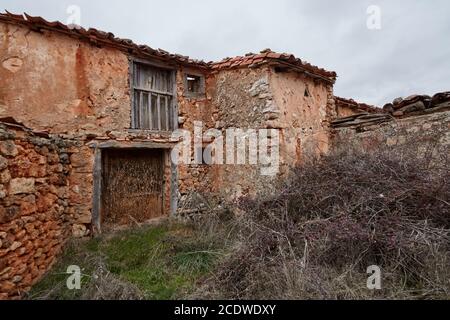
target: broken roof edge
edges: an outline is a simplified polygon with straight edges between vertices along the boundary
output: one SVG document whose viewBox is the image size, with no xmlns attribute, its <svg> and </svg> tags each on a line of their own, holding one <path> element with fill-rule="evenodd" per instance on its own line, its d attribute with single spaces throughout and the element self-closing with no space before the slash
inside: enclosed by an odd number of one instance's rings
<svg viewBox="0 0 450 320">
<path fill-rule="evenodd" d="M 336 72 L 323 69 L 313 65 L 296 57 L 292 54 L 275 52 L 270 49 L 264 49 L 259 54 L 249 53 L 244 56 L 239 56 L 231 58 L 226 58 L 219 62 L 214 62 L 210 63 L 212 70 L 215 71 L 229 70 L 241 68 L 255 68 L 260 66 L 269 64 L 270 65 L 285 67 L 297 71 L 301 72 L 318 79 L 334 84 L 337 78 Z"/>
<path fill-rule="evenodd" d="M 23 25 L 35 31 L 46 30 L 57 32 L 72 37 L 84 40 L 94 45 L 102 45 L 112 47 L 138 57 L 154 59 L 165 62 L 170 62 L 185 66 L 206 69 L 210 69 L 210 64 L 200 60 L 192 59 L 187 56 L 177 54 L 173 54 L 161 49 L 154 49 L 146 45 L 139 45 L 128 39 L 117 38 L 113 33 L 101 31 L 94 28 L 86 29 L 76 25 L 66 25 L 58 21 L 50 22 L 41 17 L 34 17 L 27 14 L 20 15 L 11 13 L 5 10 L 6 13 L 0 13 L 0 22 Z"/>
<path fill-rule="evenodd" d="M 182 66 L 193 67 L 210 71 L 217 71 L 239 67 L 257 67 L 261 65 L 272 63 L 281 65 L 333 84 L 336 80 L 337 76 L 336 72 L 326 70 L 310 64 L 298 58 L 291 54 L 283 53 L 276 53 L 269 49 L 265 49 L 258 54 L 247 54 L 242 57 L 226 58 L 219 62 L 205 62 L 201 60 L 192 59 L 187 56 L 177 54 L 173 54 L 161 49 L 154 49 L 146 45 L 139 45 L 128 39 L 117 38 L 113 33 L 101 31 L 94 28 L 86 29 L 82 27 L 74 25 L 66 25 L 58 21 L 50 22 L 41 17 L 37 17 L 31 16 L 25 13 L 22 15 L 11 13 L 5 10 L 6 13 L 0 13 L 0 21 L 13 24 L 18 24 L 26 26 L 32 30 L 39 31 L 44 29 L 56 32 L 87 41 L 94 45 L 103 45 L 116 48 L 129 54 L 148 59 L 154 59 L 169 63 L 175 63 Z"/>
<path fill-rule="evenodd" d="M 33 130 L 22 123 L 17 121 L 15 118 L 11 117 L 1 117 L 0 120 L 0 128 L 1 130 L 2 126 L 15 130 L 26 132 L 34 136 L 47 138 L 51 137 L 47 131 L 41 131 Z"/>
<path fill-rule="evenodd" d="M 358 102 L 353 99 L 348 99 L 336 96 L 334 96 L 334 98 L 336 102 L 336 104 L 340 104 L 352 109 L 355 109 L 365 111 L 371 113 L 385 113 L 383 109 L 377 106 L 371 105 L 365 104 L 367 103 L 362 103 Z"/>
</svg>

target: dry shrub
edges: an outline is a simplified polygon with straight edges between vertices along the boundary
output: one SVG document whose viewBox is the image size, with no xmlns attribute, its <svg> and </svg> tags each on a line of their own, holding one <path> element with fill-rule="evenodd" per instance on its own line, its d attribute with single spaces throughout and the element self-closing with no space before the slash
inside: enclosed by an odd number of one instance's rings
<svg viewBox="0 0 450 320">
<path fill-rule="evenodd" d="M 108 300 L 143 300 L 144 296 L 138 287 L 127 281 L 122 280 L 122 279 L 108 270 L 106 265 L 100 257 L 97 262 L 96 269 L 93 273 L 89 286 L 83 291 L 82 300 L 101 300 L 99 301 Z"/>
<path fill-rule="evenodd" d="M 450 167 L 446 152 L 437 152 L 432 147 L 426 152 L 417 153 L 416 148 L 408 147 L 379 150 L 374 154 L 353 152 L 340 153 L 306 164 L 295 171 L 278 196 L 271 198 L 252 200 L 243 198 L 238 206 L 246 213 L 238 218 L 239 239 L 233 253 L 224 259 L 214 275 L 204 283 L 197 296 L 207 298 L 274 299 L 295 299 L 430 298 L 450 298 Z M 367 289 L 367 267 L 373 265 L 381 266 L 382 271 L 382 290 L 372 291 Z"/>
</svg>

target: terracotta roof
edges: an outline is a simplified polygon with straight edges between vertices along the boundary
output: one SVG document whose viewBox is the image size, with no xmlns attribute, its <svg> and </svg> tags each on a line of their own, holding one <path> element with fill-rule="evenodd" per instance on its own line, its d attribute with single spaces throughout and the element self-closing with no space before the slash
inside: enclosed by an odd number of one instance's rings
<svg viewBox="0 0 450 320">
<path fill-rule="evenodd" d="M 173 54 L 161 49 L 154 49 L 146 45 L 137 45 L 132 40 L 117 38 L 113 33 L 101 31 L 93 28 L 87 29 L 77 26 L 68 26 L 58 21 L 50 22 L 41 17 L 34 17 L 24 13 L 24 15 L 13 14 L 6 11 L 6 14 L 0 13 L 0 20 L 9 23 L 23 25 L 37 31 L 44 30 L 48 30 L 57 32 L 80 39 L 88 41 L 93 44 L 113 47 L 131 54 L 148 58 L 158 59 L 162 61 L 174 62 L 183 65 L 215 70 L 219 70 L 246 67 L 254 67 L 268 63 L 284 67 L 292 68 L 323 80 L 334 83 L 337 76 L 335 72 L 331 72 L 305 62 L 291 54 L 273 52 L 272 50 L 268 49 L 262 51 L 258 54 L 249 53 L 242 57 L 227 58 L 219 62 L 206 62 L 189 58 L 178 54 Z"/>
<path fill-rule="evenodd" d="M 310 64 L 298 58 L 291 54 L 274 52 L 270 49 L 265 49 L 258 54 L 250 53 L 245 55 L 232 58 L 226 58 L 219 62 L 210 63 L 213 70 L 219 70 L 249 67 L 256 67 L 265 64 L 270 64 L 288 67 L 296 69 L 331 82 L 335 82 L 337 75 L 335 72 L 329 71 Z"/>
<path fill-rule="evenodd" d="M 352 109 L 359 110 L 371 113 L 384 113 L 383 109 L 380 108 L 376 106 L 370 105 L 364 103 L 360 103 L 352 99 L 348 99 L 340 97 L 335 96 L 335 101 L 337 106 L 339 107 L 339 105 L 347 107 Z"/>
<path fill-rule="evenodd" d="M 148 46 L 135 44 L 132 40 L 119 38 L 115 37 L 113 33 L 101 31 L 93 28 L 87 29 L 80 27 L 70 27 L 58 21 L 50 22 L 41 17 L 34 17 L 24 13 L 24 15 L 13 14 L 6 11 L 6 14 L 0 13 L 0 21 L 27 26 L 31 29 L 36 31 L 45 30 L 50 30 L 88 41 L 94 44 L 110 46 L 137 56 L 151 57 L 163 61 L 171 61 L 179 64 L 204 68 L 209 68 L 209 64 L 203 61 L 191 59 L 190 57 L 170 53 L 161 49 L 154 49 Z"/>
</svg>

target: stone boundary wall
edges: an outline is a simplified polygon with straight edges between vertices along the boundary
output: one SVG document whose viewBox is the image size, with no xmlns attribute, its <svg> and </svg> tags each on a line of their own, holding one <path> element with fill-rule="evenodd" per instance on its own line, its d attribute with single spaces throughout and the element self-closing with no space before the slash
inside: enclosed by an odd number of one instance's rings
<svg viewBox="0 0 450 320">
<path fill-rule="evenodd" d="M 19 298 L 49 270 L 63 246 L 64 242 L 73 235 L 74 229 L 77 225 L 73 207 L 69 200 L 70 194 L 70 183 L 72 167 L 71 161 L 83 143 L 35 133 L 17 124 L 6 124 L 0 122 L 0 300 Z M 84 236 L 88 227 L 80 225 L 75 229 L 84 229 Z"/>
<path fill-rule="evenodd" d="M 450 110 L 443 110 L 438 108 L 424 113 L 412 115 L 400 118 L 396 118 L 388 115 L 366 115 L 364 119 L 361 118 L 347 122 L 336 123 L 332 132 L 333 150 L 338 152 L 348 150 L 354 150 L 366 152 L 376 151 L 379 148 L 385 146 L 399 146 L 408 145 L 417 148 L 417 152 L 426 152 L 428 147 L 431 147 L 442 156 L 450 153 Z"/>
</svg>

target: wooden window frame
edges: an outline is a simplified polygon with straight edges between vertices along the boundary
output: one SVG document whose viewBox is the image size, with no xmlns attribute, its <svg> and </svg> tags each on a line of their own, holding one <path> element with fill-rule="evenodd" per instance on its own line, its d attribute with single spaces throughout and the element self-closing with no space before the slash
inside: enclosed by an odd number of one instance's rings
<svg viewBox="0 0 450 320">
<path fill-rule="evenodd" d="M 165 133 L 169 134 L 178 129 L 178 105 L 177 101 L 176 78 L 177 71 L 176 66 L 169 65 L 133 57 L 134 58 L 129 58 L 129 76 L 131 105 L 131 126 L 129 130 L 131 132 L 141 132 L 143 131 L 151 133 Z M 135 82 L 136 65 L 138 64 L 163 70 L 170 72 L 172 88 L 172 92 L 164 92 L 156 90 L 151 90 L 137 86 Z M 147 93 L 151 104 L 152 95 L 156 95 L 158 102 L 157 101 L 158 109 L 158 128 L 144 129 L 139 127 L 135 102 L 135 92 L 137 91 L 141 92 L 140 96 L 142 97 L 143 93 Z M 162 130 L 161 115 L 160 116 L 161 108 L 161 97 L 163 96 L 172 102 L 170 104 L 166 101 L 166 106 L 170 105 L 170 109 L 166 107 L 166 126 L 164 126 L 170 130 Z M 152 127 L 152 123 L 151 112 L 149 121 Z M 170 118 L 172 119 L 172 123 L 170 123 Z M 171 110 L 171 115 L 169 110 Z"/>
<path fill-rule="evenodd" d="M 193 72 L 187 71 L 183 73 L 183 74 L 184 96 L 190 98 L 201 98 L 205 97 L 206 93 L 206 82 L 205 75 L 201 73 L 197 72 Z M 188 89 L 188 78 L 189 76 L 198 77 L 200 82 L 199 87 L 199 92 L 190 92 Z"/>
</svg>

